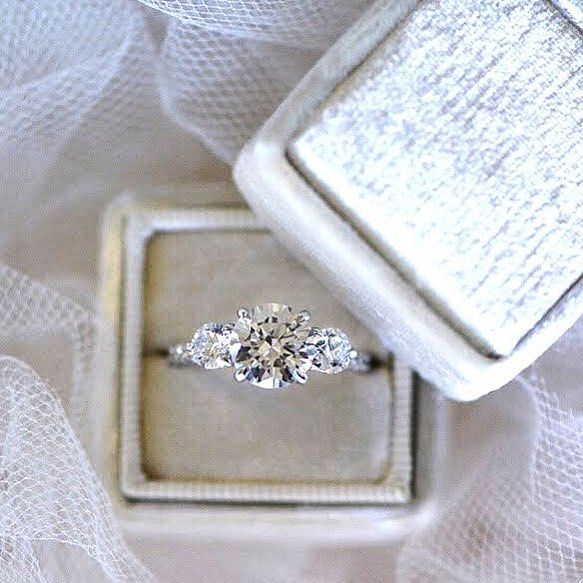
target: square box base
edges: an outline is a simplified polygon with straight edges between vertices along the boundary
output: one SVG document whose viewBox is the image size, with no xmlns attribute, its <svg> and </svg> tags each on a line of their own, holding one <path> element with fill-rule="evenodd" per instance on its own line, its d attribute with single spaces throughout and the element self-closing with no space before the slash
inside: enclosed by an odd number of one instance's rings
<svg viewBox="0 0 583 583">
<path fill-rule="evenodd" d="M 429 405 L 419 419 L 415 439 L 413 429 L 413 373 L 397 362 L 371 376 L 341 375 L 312 375 L 309 384 L 299 390 L 268 393 L 234 383 L 226 371 L 167 369 L 160 353 L 168 345 L 188 337 L 201 321 L 232 319 L 235 307 L 274 300 L 311 308 L 314 322 L 332 323 L 347 330 L 360 348 L 377 348 L 375 338 L 336 303 L 305 269 L 287 256 L 247 209 L 182 209 L 132 202 L 112 207 L 105 229 L 102 296 L 104 311 L 111 325 L 105 332 L 104 395 L 96 395 L 102 404 L 108 394 L 112 407 L 102 412 L 102 465 L 120 512 L 130 525 L 148 524 L 162 516 L 176 527 L 199 530 L 211 514 L 224 526 L 241 527 L 240 519 L 249 512 L 266 527 L 280 528 L 283 520 L 298 519 L 299 531 L 314 520 L 321 525 L 323 519 L 370 534 L 393 514 L 408 514 L 429 492 L 428 469 L 437 459 L 430 451 L 434 404 Z M 415 468 L 413 449 L 423 451 L 423 467 Z M 422 390 L 422 399 L 431 403 L 431 397 Z M 297 507 L 297 503 L 314 505 L 309 509 Z M 248 272 L 252 264 L 259 272 Z M 336 534 L 348 532 L 341 527 Z"/>
</svg>

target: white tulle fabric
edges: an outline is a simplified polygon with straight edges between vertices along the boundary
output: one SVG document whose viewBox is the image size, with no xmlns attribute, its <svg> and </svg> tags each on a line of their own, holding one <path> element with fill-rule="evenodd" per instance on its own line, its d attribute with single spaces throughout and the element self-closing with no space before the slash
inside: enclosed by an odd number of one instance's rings
<svg viewBox="0 0 583 583">
<path fill-rule="evenodd" d="M 107 497 L 81 443 L 81 438 L 90 439 L 90 427 L 87 423 L 86 410 L 91 382 L 91 362 L 95 328 L 92 316 L 80 306 L 8 267 L 0 266 L 0 332 L 3 336 L 59 334 L 66 337 L 72 348 L 72 362 L 67 364 L 72 374 L 70 386 L 58 394 L 42 380 L 30 366 L 12 356 L 0 356 L 0 580 L 4 583 L 105 580 L 118 581 L 147 581 L 152 577 L 132 555 L 118 533 Z"/>
<path fill-rule="evenodd" d="M 0 582 L 55 581 L 147 581 L 152 576 L 128 550 L 115 527 L 111 509 L 86 452 L 92 440 L 87 419 L 93 351 L 99 217 L 111 196 L 128 187 L 143 193 L 156 184 L 224 176 L 239 149 L 321 53 L 367 6 L 366 0 L 149 0 L 4 0 L 0 9 L 0 251 L 4 267 L 0 267 L 0 355 L 0 418 Z M 428 531 L 416 533 L 403 543 L 397 568 L 383 559 L 371 564 L 366 555 L 322 554 L 320 563 L 297 558 L 284 567 L 280 559 L 267 562 L 264 547 L 253 555 L 231 555 L 233 548 L 220 549 L 231 570 L 239 559 L 241 580 L 271 580 L 276 564 L 284 574 L 277 581 L 435 580 L 440 581 L 574 581 L 583 575 L 583 462 L 580 390 L 583 377 L 580 325 L 523 378 L 477 405 L 460 406 L 449 488 L 443 494 L 442 517 Z M 201 580 L 219 580 L 227 572 L 200 561 L 205 549 L 194 547 L 185 572 Z M 148 547 L 140 546 L 141 558 L 149 557 Z M 260 572 L 262 563 L 269 566 L 272 575 Z M 35 370 L 54 381 L 50 387 Z M 381 555 L 396 555 L 394 545 Z"/>
<path fill-rule="evenodd" d="M 514 440 L 497 442 L 493 453 L 488 453 L 474 471 L 474 477 L 459 491 L 450 493 L 458 499 L 442 507 L 442 517 L 432 528 L 408 541 L 401 557 L 398 572 L 402 581 L 538 581 L 580 581 L 583 564 L 583 418 L 561 407 L 557 393 L 548 386 L 536 366 L 530 372 L 531 378 L 518 377 L 514 382 L 525 391 L 533 407 L 534 430 L 528 447 L 518 447 Z M 579 367 L 578 376 L 583 375 L 583 367 Z"/>
</svg>

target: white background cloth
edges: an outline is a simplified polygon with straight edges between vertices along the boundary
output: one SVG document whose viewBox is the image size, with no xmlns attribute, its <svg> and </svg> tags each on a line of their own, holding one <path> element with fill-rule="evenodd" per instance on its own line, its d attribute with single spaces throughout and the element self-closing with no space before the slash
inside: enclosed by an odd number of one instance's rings
<svg viewBox="0 0 583 583">
<path fill-rule="evenodd" d="M 28 363 L 52 388 L 18 360 L 0 360 L 0 581 L 146 580 L 147 576 L 116 535 L 106 499 L 69 424 L 86 444 L 92 429 L 84 424 L 94 339 L 99 217 L 107 201 L 128 186 L 144 193 L 157 184 L 225 177 L 237 151 L 312 63 L 368 3 L 363 0 L 276 1 L 228 0 L 151 0 L 148 7 L 136 0 L 5 0 L 0 11 L 0 248 L 2 262 L 30 275 L 38 284 L 5 267 L 0 272 L 0 319 L 2 351 Z M 457 405 L 455 440 L 448 465 L 449 487 L 443 494 L 444 517 L 429 530 L 391 547 L 322 548 L 299 546 L 282 540 L 266 544 L 224 541 L 129 539 L 133 551 L 163 581 L 347 582 L 408 580 L 467 581 L 563 581 L 582 577 L 583 535 L 583 456 L 581 440 L 581 325 L 543 358 L 531 383 L 520 380 L 475 404 Z"/>
</svg>

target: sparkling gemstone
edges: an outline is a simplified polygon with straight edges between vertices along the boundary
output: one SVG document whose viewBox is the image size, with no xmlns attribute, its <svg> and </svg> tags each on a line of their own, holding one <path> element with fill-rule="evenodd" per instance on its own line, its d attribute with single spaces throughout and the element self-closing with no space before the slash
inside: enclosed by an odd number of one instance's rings
<svg viewBox="0 0 583 583">
<path fill-rule="evenodd" d="M 239 317 L 234 326 L 231 347 L 232 362 L 235 368 L 235 378 L 239 381 L 245 381 L 263 388 L 281 388 L 297 382 L 305 383 L 307 379 L 307 372 L 311 367 L 311 362 L 302 352 L 302 347 L 309 330 L 304 326 L 310 315 L 306 312 L 295 313 L 288 305 L 269 303 L 257 306 L 250 311 L 243 309 L 239 311 Z"/>
<path fill-rule="evenodd" d="M 208 323 L 200 327 L 195 333 L 190 341 L 186 344 L 186 352 L 195 363 L 207 369 L 214 369 L 223 368 L 231 366 L 230 347 L 232 331 L 232 325 L 226 325 L 214 323 Z"/>
<path fill-rule="evenodd" d="M 309 332 L 302 349 L 303 354 L 311 361 L 313 367 L 323 373 L 332 374 L 338 373 L 348 368 L 351 363 L 354 353 L 349 340 L 345 333 L 338 329 L 334 328 L 312 328 Z"/>
<path fill-rule="evenodd" d="M 183 366 L 190 366 L 192 363 L 192 356 L 187 350 L 185 345 L 178 345 L 170 347 L 169 352 L 169 359 L 172 365 L 180 367 Z"/>
</svg>

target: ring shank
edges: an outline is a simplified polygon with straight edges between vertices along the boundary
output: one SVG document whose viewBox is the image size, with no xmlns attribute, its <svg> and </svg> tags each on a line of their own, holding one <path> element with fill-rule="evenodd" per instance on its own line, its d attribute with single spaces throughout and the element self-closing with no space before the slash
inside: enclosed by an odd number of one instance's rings
<svg viewBox="0 0 583 583">
<path fill-rule="evenodd" d="M 193 359 L 190 353 L 187 348 L 187 343 L 180 344 L 174 345 L 169 348 L 167 357 L 169 365 L 173 367 L 182 367 L 197 366 L 197 363 Z"/>
<path fill-rule="evenodd" d="M 378 367 L 383 361 L 372 353 L 365 351 L 356 351 L 347 370 L 360 374 L 365 374 Z M 171 346 L 168 350 L 168 364 L 173 367 L 185 367 L 200 366 L 195 361 L 191 352 L 189 351 L 187 342 Z"/>
</svg>

